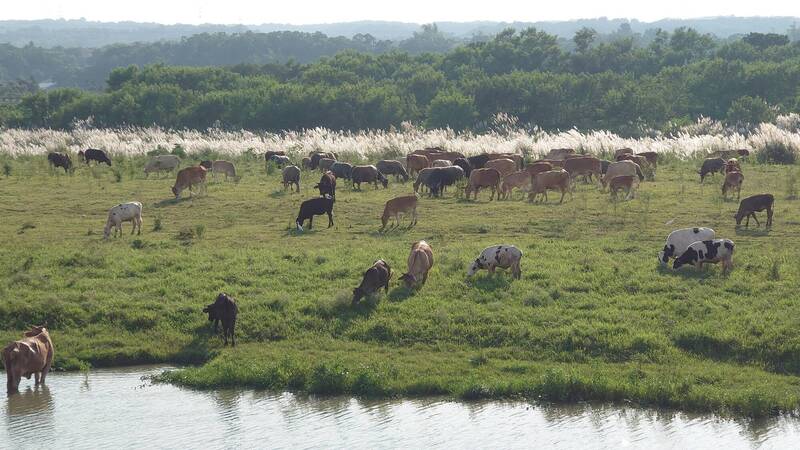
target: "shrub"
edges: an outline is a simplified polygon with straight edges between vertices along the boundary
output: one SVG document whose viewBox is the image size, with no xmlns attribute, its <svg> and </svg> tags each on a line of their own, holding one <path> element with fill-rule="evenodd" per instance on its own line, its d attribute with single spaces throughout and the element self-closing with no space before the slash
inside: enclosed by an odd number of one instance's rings
<svg viewBox="0 0 800 450">
<path fill-rule="evenodd" d="M 774 141 L 772 142 L 767 142 L 762 149 L 759 150 L 757 154 L 757 160 L 759 163 L 786 164 L 795 164 L 797 156 L 795 150 L 785 142 Z"/>
<path fill-rule="evenodd" d="M 162 225 L 162 221 L 159 215 L 158 217 L 155 217 L 153 225 L 153 232 L 162 230 L 163 226 Z"/>
<path fill-rule="evenodd" d="M 11 175 L 12 171 L 12 167 L 9 162 L 4 162 L 3 165 L 3 173 L 6 178 L 7 178 Z"/>
<path fill-rule="evenodd" d="M 202 239 L 204 235 L 205 229 L 205 225 L 201 224 L 199 224 L 195 226 L 194 230 L 195 234 L 198 239 Z"/>
<path fill-rule="evenodd" d="M 787 200 L 793 200 L 798 197 L 797 180 L 797 173 L 793 171 L 787 175 L 786 188 Z"/>
<path fill-rule="evenodd" d="M 187 158 L 187 154 L 185 150 L 181 144 L 175 143 L 172 150 L 170 153 L 173 155 L 177 156 L 181 159 L 183 159 Z"/>
</svg>

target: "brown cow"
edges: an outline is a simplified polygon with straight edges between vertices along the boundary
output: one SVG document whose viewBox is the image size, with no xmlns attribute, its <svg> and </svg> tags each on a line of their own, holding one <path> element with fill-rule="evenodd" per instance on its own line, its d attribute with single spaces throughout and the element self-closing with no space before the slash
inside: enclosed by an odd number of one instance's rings
<svg viewBox="0 0 800 450">
<path fill-rule="evenodd" d="M 205 190 L 205 183 L 207 170 L 201 166 L 192 166 L 180 170 L 177 174 L 176 181 L 172 189 L 172 191 L 176 198 L 179 198 L 181 193 L 184 189 L 188 188 L 191 194 L 193 193 L 192 188 L 196 185 L 200 186 L 201 190 Z"/>
<path fill-rule="evenodd" d="M 405 215 L 410 213 L 412 219 L 409 227 L 416 225 L 417 221 L 417 214 L 416 210 L 418 199 L 416 195 L 409 195 L 394 198 L 386 202 L 383 214 L 381 219 L 382 223 L 381 230 L 385 229 L 390 217 L 394 217 L 395 221 L 394 227 L 399 226 L 399 216 L 401 213 Z"/>
<path fill-rule="evenodd" d="M 371 295 L 382 287 L 388 292 L 389 283 L 391 276 L 391 269 L 388 263 L 381 259 L 379 259 L 364 273 L 361 284 L 353 290 L 353 296 L 352 303 L 355 304 L 362 298 L 367 295 Z"/>
<path fill-rule="evenodd" d="M 741 199 L 740 198 L 740 194 L 741 188 L 744 178 L 743 174 L 738 171 L 731 171 L 726 174 L 724 182 L 722 188 L 722 194 L 725 198 L 729 189 L 736 189 L 737 195 L 737 200 Z"/>
<path fill-rule="evenodd" d="M 492 191 L 489 201 L 493 200 L 495 193 L 499 190 L 499 186 L 501 179 L 501 174 L 497 169 L 491 168 L 484 168 L 482 169 L 476 169 L 471 172 L 468 183 L 465 189 L 466 198 L 469 199 L 471 192 L 475 192 L 474 197 L 477 201 L 477 196 L 480 189 L 484 187 L 490 187 Z"/>
<path fill-rule="evenodd" d="M 756 222 L 758 227 L 760 224 L 754 212 L 760 212 L 766 210 L 767 214 L 767 228 L 772 226 L 773 215 L 774 197 L 772 194 L 757 194 L 741 200 L 738 211 L 734 216 L 736 223 L 736 227 L 740 226 L 742 220 L 746 217 L 746 227 L 749 227 L 749 218 L 752 217 Z"/>
<path fill-rule="evenodd" d="M 311 158 L 309 157 L 303 157 L 301 161 L 301 168 L 304 170 L 310 170 L 311 168 Z"/>
<path fill-rule="evenodd" d="M 611 179 L 609 183 L 610 188 L 610 192 L 612 199 L 616 200 L 618 191 L 622 190 L 626 190 L 626 200 L 633 198 L 634 192 L 639 183 L 639 181 L 637 177 L 629 175 L 624 175 L 620 176 L 617 176 Z"/>
<path fill-rule="evenodd" d="M 431 167 L 448 167 L 452 166 L 452 162 L 446 159 L 436 159 L 431 163 Z"/>
<path fill-rule="evenodd" d="M 547 155 L 544 159 L 551 160 L 561 160 L 565 159 L 566 155 L 575 154 L 575 150 L 570 148 L 557 148 L 555 149 L 551 149 Z"/>
<path fill-rule="evenodd" d="M 493 168 L 497 170 L 504 176 L 509 174 L 513 172 L 517 169 L 517 165 L 515 161 L 507 158 L 500 158 L 487 161 L 484 168 Z"/>
<path fill-rule="evenodd" d="M 741 167 L 737 159 L 735 158 L 731 158 L 726 161 L 725 168 L 725 173 L 734 172 L 732 171 L 742 172 Z"/>
<path fill-rule="evenodd" d="M 601 163 L 598 158 L 590 156 L 574 158 L 565 159 L 563 169 L 569 172 L 571 180 L 573 180 L 578 176 L 588 177 L 589 181 L 592 181 L 592 175 L 596 176 L 599 182 L 601 175 Z"/>
<path fill-rule="evenodd" d="M 503 178 L 500 191 L 498 198 L 513 198 L 513 189 L 516 188 L 523 190 L 528 189 L 531 183 L 532 176 L 526 171 L 518 171 L 507 175 Z"/>
<path fill-rule="evenodd" d="M 417 154 L 408 154 L 406 160 L 406 165 L 409 175 L 409 176 L 413 176 L 420 171 L 425 168 L 430 167 L 430 161 L 425 155 Z"/>
<path fill-rule="evenodd" d="M 361 190 L 361 182 L 373 183 L 376 190 L 378 187 L 378 181 L 382 184 L 384 188 L 388 188 L 388 179 L 373 165 L 366 165 L 362 166 L 354 166 L 351 172 L 351 180 L 353 189 Z"/>
<path fill-rule="evenodd" d="M 653 151 L 648 151 L 646 152 L 642 152 L 636 153 L 636 155 L 644 157 L 650 165 L 654 168 L 657 166 L 658 157 L 658 153 Z"/>
<path fill-rule="evenodd" d="M 615 150 L 614 156 L 615 160 L 619 160 L 617 159 L 620 155 L 629 154 L 633 154 L 635 153 L 633 149 L 627 148 L 621 148 L 623 149 L 619 149 Z"/>
<path fill-rule="evenodd" d="M 412 245 L 411 251 L 408 260 L 408 271 L 399 278 L 405 283 L 407 288 L 411 289 L 420 285 L 424 285 L 427 279 L 429 270 L 431 269 L 434 263 L 433 255 L 431 247 L 424 241 L 418 241 Z"/>
<path fill-rule="evenodd" d="M 550 164 L 553 168 L 557 167 L 562 168 L 565 161 L 564 159 L 560 160 L 546 159 L 541 159 L 532 162 L 528 165 L 532 165 L 540 163 L 545 163 Z"/>
<path fill-rule="evenodd" d="M 24 332 L 23 339 L 11 343 L 2 350 L 2 357 L 7 377 L 7 393 L 17 392 L 22 377 L 30 379 L 30 375 L 34 375 L 35 384 L 45 383 L 45 379 L 52 365 L 54 350 L 53 343 L 45 326 L 32 326 L 30 331 Z"/>
<path fill-rule="evenodd" d="M 559 203 L 563 202 L 563 199 L 566 192 L 569 192 L 572 199 L 572 194 L 570 190 L 570 176 L 568 172 L 562 169 L 559 169 L 537 174 L 532 177 L 532 186 L 528 201 L 534 201 L 539 194 L 542 194 L 544 201 L 547 201 L 547 190 L 558 190 L 562 193 Z"/>
<path fill-rule="evenodd" d="M 525 167 L 525 171 L 529 173 L 532 176 L 538 173 L 544 172 L 546 171 L 553 170 L 553 166 L 550 162 L 540 161 L 532 163 Z"/>
<path fill-rule="evenodd" d="M 488 160 L 503 159 L 510 159 L 515 162 L 517 166 L 517 170 L 522 170 L 524 163 L 523 157 L 521 155 L 513 153 L 487 153 Z"/>
</svg>

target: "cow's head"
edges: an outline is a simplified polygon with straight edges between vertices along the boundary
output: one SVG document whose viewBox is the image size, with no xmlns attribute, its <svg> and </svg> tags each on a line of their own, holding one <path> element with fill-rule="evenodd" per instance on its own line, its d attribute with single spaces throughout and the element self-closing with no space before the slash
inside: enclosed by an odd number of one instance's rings
<svg viewBox="0 0 800 450">
<path fill-rule="evenodd" d="M 213 303 L 203 308 L 202 312 L 207 313 L 208 315 L 208 321 L 212 321 L 218 318 L 217 307 L 216 303 Z"/>
<path fill-rule="evenodd" d="M 80 150 L 78 153 L 78 156 L 80 159 L 85 161 L 85 155 L 84 151 Z"/>
<path fill-rule="evenodd" d="M 474 275 L 478 270 L 483 268 L 483 264 L 481 262 L 480 258 L 477 258 L 470 266 L 467 271 L 467 275 L 470 276 Z"/>
<path fill-rule="evenodd" d="M 678 269 L 683 266 L 689 264 L 693 264 L 698 258 L 697 251 L 689 247 L 683 254 L 676 258 L 673 264 L 673 270 Z"/>
<path fill-rule="evenodd" d="M 665 265 L 667 264 L 670 257 L 674 256 L 674 245 L 668 245 L 670 246 L 665 245 L 662 251 L 658 252 L 658 259 L 660 264 Z"/>
<path fill-rule="evenodd" d="M 408 273 L 404 273 L 400 278 L 404 283 L 406 287 L 410 289 L 417 285 L 417 281 L 416 277 L 412 274 Z"/>
<path fill-rule="evenodd" d="M 177 185 L 174 185 L 171 189 L 175 197 L 178 198 L 180 194 L 180 190 L 177 187 Z"/>
<path fill-rule="evenodd" d="M 212 167 L 212 161 L 208 160 L 204 160 L 200 162 L 200 166 L 204 167 L 206 170 L 210 170 Z"/>
<path fill-rule="evenodd" d="M 740 212 L 738 212 L 732 217 L 735 219 L 737 227 L 741 225 L 741 221 L 744 219 L 745 216 L 746 215 Z"/>
<path fill-rule="evenodd" d="M 42 325 L 30 325 L 30 330 L 23 333 L 24 337 L 33 337 L 37 336 L 43 332 L 47 331 L 46 327 L 46 323 Z"/>
<path fill-rule="evenodd" d="M 360 287 L 358 287 L 353 289 L 353 296 L 352 303 L 356 303 L 363 298 L 366 294 L 366 292 Z"/>
<path fill-rule="evenodd" d="M 378 178 L 384 188 L 387 188 L 388 186 L 388 180 L 379 170 L 378 174 Z"/>
</svg>

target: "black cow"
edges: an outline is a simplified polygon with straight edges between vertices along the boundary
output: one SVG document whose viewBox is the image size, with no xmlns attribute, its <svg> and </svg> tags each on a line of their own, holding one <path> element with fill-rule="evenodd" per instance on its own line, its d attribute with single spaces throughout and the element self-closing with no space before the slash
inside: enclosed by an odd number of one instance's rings
<svg viewBox="0 0 800 450">
<path fill-rule="evenodd" d="M 375 292 L 383 287 L 387 293 L 391 276 L 391 267 L 383 260 L 379 259 L 364 273 L 361 284 L 353 290 L 353 296 L 352 303 L 355 304 L 362 298 Z"/>
<path fill-rule="evenodd" d="M 47 158 L 50 165 L 54 168 L 58 167 L 62 167 L 65 171 L 65 173 L 72 170 L 72 163 L 69 155 L 63 153 L 53 152 L 48 154 Z"/>
<path fill-rule="evenodd" d="M 486 163 L 489 161 L 489 156 L 485 153 L 480 155 L 468 157 L 467 160 L 471 166 L 472 169 L 477 169 L 484 168 Z"/>
<path fill-rule="evenodd" d="M 238 312 L 238 307 L 234 299 L 225 293 L 220 293 L 214 302 L 203 309 L 203 312 L 208 314 L 208 320 L 213 322 L 213 327 L 214 333 L 217 333 L 218 323 L 222 321 L 223 335 L 226 346 L 228 343 L 228 335 L 231 339 L 232 345 L 235 346 L 234 330 Z"/>
<path fill-rule="evenodd" d="M 468 160 L 464 158 L 458 158 L 453 161 L 453 165 L 456 166 L 461 167 L 464 171 L 465 176 L 468 178 L 472 170 L 472 166 Z"/>
<path fill-rule="evenodd" d="M 724 174 L 726 160 L 719 158 L 708 158 L 704 160 L 700 170 L 698 172 L 700 176 L 700 182 L 702 183 L 706 175 L 711 174 L 718 172 Z"/>
<path fill-rule="evenodd" d="M 334 199 L 328 195 L 324 197 L 314 198 L 302 202 L 296 221 L 296 226 L 298 231 L 303 231 L 302 226 L 305 220 L 309 221 L 308 229 L 312 229 L 313 223 L 313 216 L 317 215 L 328 214 L 329 222 L 328 228 L 334 225 L 332 213 L 334 203 Z"/>
<path fill-rule="evenodd" d="M 89 148 L 88 150 L 78 152 L 79 157 L 88 165 L 91 161 L 95 161 L 99 164 L 101 163 L 105 163 L 109 166 L 112 166 L 111 160 L 103 150 Z"/>
<path fill-rule="evenodd" d="M 344 162 L 339 162 L 337 161 L 332 164 L 330 168 L 331 172 L 333 173 L 336 178 L 350 179 L 353 167 L 351 164 Z"/>
</svg>

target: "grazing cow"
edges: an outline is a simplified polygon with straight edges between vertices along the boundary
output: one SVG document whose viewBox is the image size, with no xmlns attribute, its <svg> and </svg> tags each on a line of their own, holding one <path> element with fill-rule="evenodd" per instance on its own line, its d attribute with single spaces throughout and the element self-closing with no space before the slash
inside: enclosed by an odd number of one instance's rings
<svg viewBox="0 0 800 450">
<path fill-rule="evenodd" d="M 417 177 L 413 185 L 414 191 L 415 193 L 419 192 L 419 186 L 422 185 L 428 187 L 428 178 L 436 171 L 442 168 L 435 168 L 429 167 L 420 170 L 417 175 Z"/>
<path fill-rule="evenodd" d="M 434 146 L 436 147 L 428 147 L 424 149 L 420 150 L 415 150 L 411 153 L 413 154 L 417 154 L 424 155 L 430 159 L 436 159 L 434 158 L 430 158 L 429 154 L 430 155 L 437 155 L 445 152 L 443 148 L 439 146 Z"/>
<path fill-rule="evenodd" d="M 725 167 L 725 171 L 726 175 L 727 173 L 735 171 L 742 172 L 741 167 L 737 159 L 735 158 L 731 158 L 726 161 Z"/>
<path fill-rule="evenodd" d="M 311 230 L 313 226 L 313 216 L 318 215 L 327 214 L 329 221 L 328 229 L 334 225 L 332 210 L 333 212 L 334 200 L 331 196 L 326 196 L 310 199 L 302 202 L 296 221 L 296 227 L 298 231 L 304 231 L 302 226 L 305 220 L 309 221 L 308 229 Z"/>
<path fill-rule="evenodd" d="M 224 173 L 226 181 L 229 177 L 236 179 L 236 173 L 234 164 L 228 161 L 224 160 L 218 160 L 210 161 L 206 160 L 201 162 L 200 165 L 206 169 L 212 172 L 212 177 L 216 177 L 216 173 Z"/>
<path fill-rule="evenodd" d="M 565 162 L 565 160 L 571 158 L 567 158 L 565 159 L 559 160 L 546 159 L 542 159 L 531 162 L 529 165 L 533 165 L 543 163 L 550 164 L 553 169 L 557 167 L 562 169 Z M 571 155 L 571 157 L 579 157 L 576 155 Z"/>
<path fill-rule="evenodd" d="M 429 196 L 438 197 L 443 193 L 445 177 L 444 171 L 445 167 L 431 167 L 429 173 L 426 173 L 424 177 L 421 173 L 417 180 L 424 179 L 424 184 L 429 190 Z"/>
<path fill-rule="evenodd" d="M 644 157 L 648 164 L 652 167 L 654 172 L 657 167 L 658 157 L 658 153 L 653 151 L 649 151 L 645 152 L 640 152 L 635 154 L 638 156 Z"/>
<path fill-rule="evenodd" d="M 470 177 L 469 176 L 473 168 L 469 161 L 467 159 L 463 158 L 457 158 L 454 162 L 453 160 L 453 165 L 457 166 L 462 168 L 466 177 Z"/>
<path fill-rule="evenodd" d="M 468 276 L 473 276 L 479 269 L 485 269 L 493 274 L 496 268 L 512 269 L 512 277 L 519 280 L 521 276 L 520 264 L 522 253 L 519 249 L 512 245 L 494 245 L 484 249 L 479 256 L 470 266 L 467 273 Z"/>
<path fill-rule="evenodd" d="M 733 265 L 732 259 L 734 251 L 734 242 L 728 239 L 709 239 L 711 240 L 697 241 L 689 245 L 686 251 L 676 258 L 673 264 L 674 271 L 687 264 L 692 264 L 701 271 L 704 263 L 715 263 L 722 262 L 723 273 L 732 269 Z"/>
<path fill-rule="evenodd" d="M 488 158 L 489 160 L 502 159 L 510 159 L 516 163 L 516 167 L 515 170 L 521 170 L 524 164 L 524 160 L 522 156 L 518 154 L 514 153 L 487 153 Z"/>
<path fill-rule="evenodd" d="M 544 172 L 537 174 L 532 177 L 532 184 L 528 199 L 530 201 L 535 201 L 537 196 L 541 194 L 544 202 L 548 201 L 547 194 L 547 190 L 557 190 L 561 192 L 561 197 L 559 203 L 562 203 L 566 193 L 569 192 L 572 199 L 572 193 L 570 189 L 570 176 L 568 172 L 562 169 L 557 169 L 550 171 Z"/>
<path fill-rule="evenodd" d="M 530 187 L 532 176 L 525 170 L 514 172 L 503 177 L 500 192 L 497 198 L 513 198 L 513 189 L 516 188 L 523 190 L 529 189 Z"/>
<path fill-rule="evenodd" d="M 132 222 L 133 224 L 131 235 L 138 229 L 138 234 L 141 235 L 142 217 L 142 204 L 139 202 L 127 202 L 112 207 L 109 211 L 107 221 L 104 230 L 104 238 L 108 239 L 110 235 L 112 226 L 114 227 L 114 237 L 117 237 L 117 232 L 122 237 L 122 222 Z"/>
<path fill-rule="evenodd" d="M 459 181 L 465 178 L 465 173 L 463 169 L 459 166 L 452 166 L 448 167 L 440 168 L 443 175 L 442 182 L 444 191 L 449 186 L 451 186 L 455 184 Z"/>
<path fill-rule="evenodd" d="M 310 170 L 311 158 L 309 157 L 303 157 L 301 161 L 301 166 L 303 170 Z"/>
<path fill-rule="evenodd" d="M 428 158 L 424 155 L 416 154 L 409 154 L 406 158 L 406 166 L 410 176 L 414 176 L 415 173 L 419 173 L 423 169 L 430 167 L 430 162 Z"/>
<path fill-rule="evenodd" d="M 706 158 L 703 163 L 700 170 L 698 172 L 700 176 L 700 182 L 702 183 L 706 175 L 710 174 L 719 173 L 724 173 L 724 169 L 726 164 L 726 160 L 719 158 Z"/>
<path fill-rule="evenodd" d="M 321 158 L 318 163 L 318 167 L 323 173 L 331 169 L 331 167 L 336 161 L 336 159 L 330 158 Z"/>
<path fill-rule="evenodd" d="M 381 259 L 375 261 L 373 265 L 364 274 L 361 283 L 358 287 L 353 290 L 353 296 L 352 303 L 356 304 L 359 300 L 365 296 L 371 295 L 383 287 L 387 293 L 391 276 L 391 269 L 388 263 Z"/>
<path fill-rule="evenodd" d="M 509 174 L 517 170 L 517 163 L 511 159 L 505 158 L 500 158 L 496 159 L 491 159 L 484 164 L 484 168 L 493 168 L 497 170 L 504 176 Z"/>
<path fill-rule="evenodd" d="M 340 162 L 336 161 L 330 166 L 330 170 L 336 178 L 351 179 L 351 176 L 353 167 L 351 164 L 344 162 Z M 324 159 L 320 161 L 320 167 L 322 167 Z"/>
<path fill-rule="evenodd" d="M 566 159 L 567 155 L 575 154 L 575 150 L 570 148 L 558 148 L 556 149 L 551 149 L 547 155 L 544 159 L 551 160 L 562 160 Z"/>
<path fill-rule="evenodd" d="M 381 160 L 376 163 L 376 167 L 379 171 L 385 175 L 394 175 L 396 181 L 398 181 L 401 176 L 404 182 L 408 181 L 409 175 L 406 170 L 403 166 L 401 162 L 396 160 Z"/>
<path fill-rule="evenodd" d="M 47 330 L 44 326 L 31 326 L 31 329 L 23 334 L 23 338 L 8 345 L 2 350 L 2 357 L 7 377 L 7 390 L 9 394 L 17 392 L 22 377 L 29 379 L 33 374 L 35 384 L 44 384 L 52 364 L 54 349 L 52 341 Z"/>
<path fill-rule="evenodd" d="M 335 198 L 336 182 L 336 178 L 333 173 L 327 172 L 322 175 L 319 183 L 314 186 L 314 188 L 319 190 L 320 196 L 328 195 L 332 198 Z"/>
<path fill-rule="evenodd" d="M 388 179 L 373 165 L 367 165 L 363 166 L 353 166 L 351 178 L 353 189 L 361 189 L 361 182 L 373 183 L 376 190 L 378 187 L 379 180 L 385 189 L 388 187 Z"/>
<path fill-rule="evenodd" d="M 214 303 L 207 305 L 202 311 L 208 314 L 208 320 L 213 322 L 213 331 L 217 334 L 218 324 L 221 320 L 224 340 L 224 345 L 228 345 L 228 338 L 230 335 L 232 347 L 235 345 L 234 329 L 238 314 L 238 307 L 234 298 L 225 293 L 220 293 L 217 297 Z"/>
<path fill-rule="evenodd" d="M 280 168 L 290 165 L 293 165 L 291 161 L 287 156 L 283 155 L 274 155 L 270 158 L 269 162 L 273 163 L 276 166 Z"/>
<path fill-rule="evenodd" d="M 774 198 L 773 194 L 757 194 L 741 200 L 738 211 L 734 216 L 737 227 L 740 226 L 742 220 L 745 218 L 747 219 L 745 227 L 749 227 L 749 218 L 752 217 L 756 222 L 758 227 L 760 224 L 754 212 L 760 212 L 766 210 L 767 214 L 767 222 L 766 227 L 771 227 L 772 225 Z"/>
<path fill-rule="evenodd" d="M 192 166 L 180 170 L 177 174 L 175 183 L 172 189 L 172 191 L 176 198 L 179 198 L 181 193 L 184 189 L 188 188 L 191 195 L 193 186 L 198 185 L 203 189 L 205 189 L 206 174 L 207 170 L 201 166 Z"/>
<path fill-rule="evenodd" d="M 626 160 L 634 162 L 643 170 L 648 179 L 653 179 L 655 174 L 655 168 L 652 166 L 650 164 L 646 158 L 642 156 L 631 154 L 626 153 L 619 156 L 616 160 L 619 161 L 624 161 Z"/>
<path fill-rule="evenodd" d="M 324 158 L 327 158 L 336 160 L 337 158 L 335 154 L 330 152 L 312 152 L 310 155 L 311 160 L 309 166 L 310 170 L 316 170 L 319 164 L 319 161 Z"/>
<path fill-rule="evenodd" d="M 452 162 L 448 160 L 444 159 L 436 159 L 438 160 L 434 160 L 431 164 L 431 167 L 447 167 L 452 166 Z"/>
<path fill-rule="evenodd" d="M 567 171 L 570 175 L 570 179 L 573 180 L 578 176 L 588 177 L 591 182 L 593 174 L 599 180 L 601 176 L 601 164 L 599 159 L 595 157 L 589 156 L 587 157 L 569 158 L 564 161 L 563 169 Z"/>
<path fill-rule="evenodd" d="M 431 159 L 442 159 L 450 161 L 451 163 L 458 159 L 463 159 L 467 157 L 464 154 L 459 152 L 447 151 L 449 152 L 442 152 L 436 155 L 436 158 Z"/>
<path fill-rule="evenodd" d="M 145 163 L 144 172 L 148 178 L 150 172 L 171 172 L 179 166 L 180 160 L 176 155 L 158 155 L 151 159 Z"/>
<path fill-rule="evenodd" d="M 264 156 L 265 162 L 266 163 L 270 163 L 268 162 L 272 161 L 272 157 L 277 155 L 280 156 L 286 156 L 285 152 L 283 151 L 267 151 Z"/>
<path fill-rule="evenodd" d="M 417 225 L 417 214 L 416 210 L 418 199 L 416 195 L 410 195 L 408 196 L 402 196 L 394 198 L 386 202 L 384 210 L 381 219 L 382 225 L 381 230 L 384 230 L 390 218 L 394 217 L 395 222 L 394 227 L 399 226 L 399 216 L 402 212 L 403 216 L 410 214 L 411 220 L 409 227 Z"/>
<path fill-rule="evenodd" d="M 495 193 L 499 190 L 499 186 L 501 179 L 501 174 L 497 169 L 491 168 L 484 168 L 480 169 L 475 169 L 471 172 L 468 183 L 465 189 L 465 195 L 468 201 L 471 193 L 474 192 L 474 198 L 476 201 L 480 189 L 486 187 L 491 188 L 491 192 L 490 201 L 493 200 Z"/>
<path fill-rule="evenodd" d="M 727 192 L 732 189 L 735 189 L 737 193 L 737 200 L 741 199 L 740 198 L 740 194 L 741 188 L 744 178 L 743 174 L 738 171 L 733 171 L 726 173 L 725 179 L 722 186 L 722 193 L 723 197 L 727 197 Z"/>
<path fill-rule="evenodd" d="M 400 278 L 404 283 L 407 288 L 411 289 L 425 284 L 428 274 L 434 263 L 433 254 L 432 250 L 429 244 L 423 240 L 416 242 L 412 245 L 407 264 L 408 266 L 407 272 L 403 274 Z"/>
<path fill-rule="evenodd" d="M 301 170 L 296 166 L 292 165 L 285 167 L 282 171 L 282 177 L 284 189 L 285 191 L 288 187 L 291 191 L 291 186 L 293 183 L 296 187 L 296 191 L 299 192 L 300 190 L 299 181 L 300 183 Z"/>
<path fill-rule="evenodd" d="M 105 163 L 109 166 L 112 166 L 111 160 L 103 150 L 89 148 L 88 150 L 78 152 L 78 156 L 85 162 L 85 164 L 89 165 L 90 161 L 95 161 L 99 164 L 101 163 Z"/>
<path fill-rule="evenodd" d="M 663 250 L 659 252 L 658 257 L 659 262 L 663 265 L 667 264 L 670 258 L 674 258 L 683 254 L 693 242 L 709 240 L 715 238 L 715 232 L 713 229 L 704 227 L 694 227 L 675 230 L 668 235 Z"/>
<path fill-rule="evenodd" d="M 600 161 L 601 165 L 601 174 L 604 175 L 607 173 L 609 167 L 612 162 L 613 161 L 603 159 L 603 160 Z"/>
<path fill-rule="evenodd" d="M 601 179 L 601 184 L 604 189 L 610 180 L 617 176 L 626 175 L 637 176 L 640 181 L 644 181 L 644 175 L 639 165 L 633 161 L 623 160 L 624 161 L 613 162 L 609 165 L 605 174 Z"/>
<path fill-rule="evenodd" d="M 549 162 L 545 162 L 539 161 L 541 162 L 536 162 L 532 163 L 525 167 L 525 171 L 531 176 L 532 176 L 538 173 L 549 171 L 553 169 L 553 165 Z"/>
<path fill-rule="evenodd" d="M 64 153 L 52 152 L 47 155 L 48 162 L 52 168 L 61 167 L 65 170 L 65 174 L 66 173 L 74 169 L 73 168 L 70 156 Z"/>
<path fill-rule="evenodd" d="M 479 169 L 484 168 L 486 163 L 491 159 L 488 154 L 484 153 L 484 154 L 469 157 L 467 159 L 472 169 Z"/>
<path fill-rule="evenodd" d="M 633 198 L 635 189 L 639 186 L 639 181 L 636 177 L 628 175 L 622 175 L 614 177 L 610 180 L 609 185 L 610 194 L 612 199 L 616 200 L 617 198 L 618 191 L 625 190 L 626 194 L 625 200 L 629 200 Z"/>
</svg>

